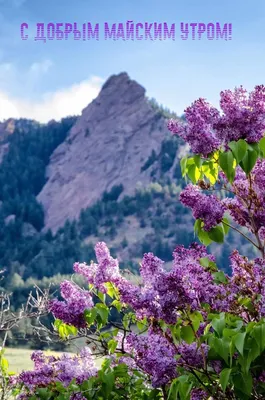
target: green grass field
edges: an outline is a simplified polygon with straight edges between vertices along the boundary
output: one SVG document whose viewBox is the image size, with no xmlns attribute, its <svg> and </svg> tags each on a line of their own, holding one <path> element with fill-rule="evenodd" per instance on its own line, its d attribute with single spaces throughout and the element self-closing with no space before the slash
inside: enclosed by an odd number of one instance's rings
<svg viewBox="0 0 265 400">
<path fill-rule="evenodd" d="M 31 354 L 34 350 L 24 349 L 10 348 L 6 348 L 5 353 L 5 358 L 8 360 L 9 364 L 9 371 L 14 371 L 12 372 L 18 373 L 22 371 L 23 370 L 28 370 L 33 369 L 33 363 L 30 358 Z M 55 355 L 59 356 L 63 353 L 51 351 L 45 351 L 43 352 L 47 355 Z M 96 362 L 96 366 L 100 366 L 102 362 L 102 359 L 97 359 Z"/>
</svg>

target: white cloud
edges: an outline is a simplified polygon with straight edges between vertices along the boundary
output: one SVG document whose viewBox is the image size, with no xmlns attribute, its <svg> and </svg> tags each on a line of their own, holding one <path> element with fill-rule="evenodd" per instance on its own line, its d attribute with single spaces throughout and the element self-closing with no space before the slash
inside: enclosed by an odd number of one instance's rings
<svg viewBox="0 0 265 400">
<path fill-rule="evenodd" d="M 36 84 L 42 79 L 43 75 L 47 74 L 54 64 L 50 59 L 45 59 L 38 62 L 32 63 L 28 68 L 24 69 L 15 65 L 14 63 L 6 62 L 0 64 L 0 91 L 8 93 L 15 91 L 15 92 L 19 89 L 23 89 L 27 86 L 27 92 L 33 91 Z"/>
<path fill-rule="evenodd" d="M 82 109 L 86 107 L 99 93 L 103 80 L 104 79 L 94 76 L 89 79 L 73 85 L 72 86 L 49 93 L 45 93 L 39 101 L 16 98 L 9 95 L 5 91 L 0 91 L 0 120 L 11 118 L 25 118 L 34 119 L 40 122 L 47 122 L 52 119 L 58 120 L 66 116 L 81 114 Z M 30 68 L 39 72 L 40 66 L 34 63 Z"/>
<path fill-rule="evenodd" d="M 29 69 L 29 74 L 31 75 L 33 74 L 39 76 L 40 74 L 44 74 L 47 73 L 52 66 L 53 64 L 51 60 L 47 59 L 48 60 L 44 60 L 41 62 L 36 62 L 31 65 Z"/>
</svg>

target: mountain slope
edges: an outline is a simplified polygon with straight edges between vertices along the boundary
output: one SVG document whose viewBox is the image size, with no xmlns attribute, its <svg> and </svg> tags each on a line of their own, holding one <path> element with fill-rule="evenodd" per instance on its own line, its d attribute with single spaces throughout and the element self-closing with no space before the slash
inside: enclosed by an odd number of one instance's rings
<svg viewBox="0 0 265 400">
<path fill-rule="evenodd" d="M 45 229 L 51 228 L 54 233 L 67 219 L 72 220 L 78 218 L 81 210 L 91 205 L 100 198 L 104 191 L 108 191 L 114 186 L 123 185 L 123 195 L 132 195 L 137 184 L 147 185 L 150 181 L 150 171 L 142 169 L 143 165 L 153 152 L 159 153 L 167 132 L 165 117 L 153 108 L 145 96 L 145 89 L 137 83 L 129 78 L 126 72 L 110 77 L 104 85 L 98 97 L 85 108 L 70 132 L 67 139 L 52 154 L 47 172 L 48 180 L 38 196 L 38 200 L 42 203 L 45 211 Z"/>
</svg>

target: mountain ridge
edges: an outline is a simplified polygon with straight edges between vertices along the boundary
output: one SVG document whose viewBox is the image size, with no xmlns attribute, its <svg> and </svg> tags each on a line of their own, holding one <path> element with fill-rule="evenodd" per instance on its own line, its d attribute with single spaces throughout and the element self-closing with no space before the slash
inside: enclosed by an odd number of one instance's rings
<svg viewBox="0 0 265 400">
<path fill-rule="evenodd" d="M 141 182 L 144 187 L 150 182 L 150 170 L 140 170 L 145 161 L 149 158 L 152 151 L 158 153 L 167 133 L 166 120 L 160 113 L 153 109 L 145 96 L 145 89 L 135 81 L 130 79 L 127 73 L 123 72 L 117 75 L 112 75 L 104 84 L 97 98 L 86 107 L 70 131 L 67 139 L 56 148 L 51 156 L 46 176 L 48 180 L 37 197 L 38 201 L 43 205 L 45 212 L 45 229 L 50 229 L 54 232 L 68 220 L 74 220 L 78 217 L 82 209 L 91 205 L 100 198 L 104 191 L 110 190 L 112 186 L 123 184 L 124 189 L 121 197 L 125 195 L 132 195 L 135 190 L 136 184 Z"/>
</svg>

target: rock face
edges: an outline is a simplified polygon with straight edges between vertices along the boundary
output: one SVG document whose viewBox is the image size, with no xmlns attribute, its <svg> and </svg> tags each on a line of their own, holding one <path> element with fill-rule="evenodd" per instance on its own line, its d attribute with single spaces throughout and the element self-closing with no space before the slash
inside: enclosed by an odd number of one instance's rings
<svg viewBox="0 0 265 400">
<path fill-rule="evenodd" d="M 9 143 L 6 143 L 5 140 L 6 140 L 8 136 L 13 134 L 15 129 L 15 120 L 13 119 L 9 119 L 3 122 L 0 122 L 0 164 L 1 164 L 4 157 L 7 153 L 9 148 Z"/>
<path fill-rule="evenodd" d="M 68 219 L 72 220 L 78 218 L 82 208 L 86 208 L 100 198 L 104 191 L 108 191 L 115 185 L 123 184 L 124 188 L 123 194 L 132 194 L 138 183 L 146 184 L 151 181 L 148 170 L 141 172 L 141 168 L 151 154 L 152 150 L 159 152 L 162 141 L 168 131 L 164 117 L 152 108 L 145 96 L 145 89 L 136 82 L 130 79 L 126 73 L 121 73 L 110 77 L 103 86 L 97 98 L 85 108 L 70 132 L 66 141 L 56 148 L 51 157 L 49 166 L 47 170 L 47 182 L 38 196 L 38 200 L 43 204 L 45 211 L 45 229 L 51 228 L 54 233 Z"/>
</svg>

